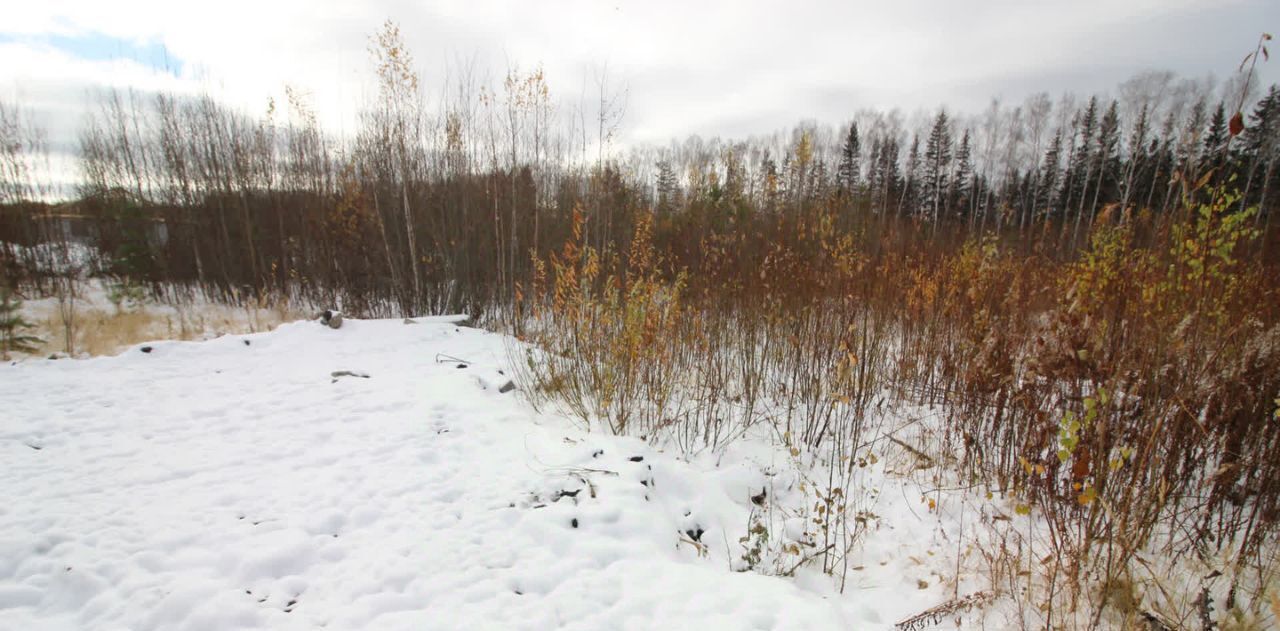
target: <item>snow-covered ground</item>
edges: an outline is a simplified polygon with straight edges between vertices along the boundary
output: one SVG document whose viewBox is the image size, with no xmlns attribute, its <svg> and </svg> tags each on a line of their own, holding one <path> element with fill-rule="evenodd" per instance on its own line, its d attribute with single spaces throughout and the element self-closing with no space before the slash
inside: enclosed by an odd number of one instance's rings
<svg viewBox="0 0 1280 631">
<path fill-rule="evenodd" d="M 206 342 L 155 342 L 131 347 L 117 356 L 77 360 L 29 359 L 0 368 L 0 629 L 877 629 L 971 590 L 954 584 L 960 547 L 954 517 L 924 503 L 919 486 L 882 474 L 887 460 L 875 465 L 878 497 L 865 507 L 878 516 L 859 549 L 844 592 L 815 569 L 788 578 L 733 571 L 759 490 L 772 489 L 765 505 L 800 492 L 785 458 L 766 445 L 747 444 L 687 461 L 636 439 L 585 432 L 559 416 L 537 414 L 508 384 L 506 338 L 437 318 L 415 320 L 348 321 L 337 331 L 309 321 L 287 324 L 270 333 L 226 336 Z"/>
</svg>

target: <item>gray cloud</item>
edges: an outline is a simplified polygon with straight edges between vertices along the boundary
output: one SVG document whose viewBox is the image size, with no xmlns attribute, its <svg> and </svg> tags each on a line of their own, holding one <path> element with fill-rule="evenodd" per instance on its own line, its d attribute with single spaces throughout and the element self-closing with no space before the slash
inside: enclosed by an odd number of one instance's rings
<svg viewBox="0 0 1280 631">
<path fill-rule="evenodd" d="M 805 119 L 840 123 L 862 108 L 930 110 L 944 104 L 953 110 L 979 112 L 993 96 L 1017 103 L 1033 92 L 1113 93 L 1120 82 L 1145 69 L 1169 69 L 1185 77 L 1229 76 L 1262 30 L 1280 28 L 1280 4 L 1271 0 L 989 1 L 899 0 L 891 3 L 798 1 L 793 3 L 558 0 L 533 3 L 379 1 L 367 3 L 320 2 L 303 4 L 238 1 L 188 10 L 155 0 L 139 0 L 125 7 L 85 1 L 56 9 L 24 7 L 6 28 L 28 33 L 100 30 L 115 37 L 158 40 L 188 63 L 180 78 L 183 90 L 211 90 L 234 104 L 257 111 L 288 82 L 310 93 L 328 126 L 349 130 L 360 104 L 372 91 L 367 37 L 388 17 L 398 22 L 431 90 L 442 83 L 448 67 L 472 58 L 480 73 L 499 78 L 509 64 L 543 65 L 554 93 L 567 109 L 594 91 L 593 77 L 607 64 L 612 81 L 630 88 L 623 141 L 658 143 L 695 132 L 706 137 L 767 133 Z M 146 75 L 80 60 L 20 53 L 0 46 L 0 98 L 19 98 L 44 114 L 56 137 L 70 138 L 87 85 L 132 82 Z M 1280 77 L 1279 60 L 1260 68 L 1264 85 Z M 152 80 L 144 89 L 156 89 L 164 84 Z"/>
</svg>

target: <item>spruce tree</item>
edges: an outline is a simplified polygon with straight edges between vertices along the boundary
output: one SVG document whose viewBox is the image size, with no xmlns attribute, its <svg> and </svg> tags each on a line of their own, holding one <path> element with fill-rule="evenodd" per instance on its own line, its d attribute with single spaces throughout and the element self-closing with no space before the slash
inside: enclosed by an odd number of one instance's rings
<svg viewBox="0 0 1280 631">
<path fill-rule="evenodd" d="M 952 200 L 951 205 L 959 215 L 966 216 L 971 212 L 970 203 L 972 188 L 973 169 L 971 159 L 971 137 L 969 129 L 965 129 L 956 153 L 954 174 L 952 178 Z"/>
<path fill-rule="evenodd" d="M 1060 167 L 1062 148 L 1062 134 L 1059 130 L 1053 137 L 1043 159 L 1040 176 L 1040 196 L 1036 204 L 1046 220 L 1053 216 L 1058 198 L 1058 189 L 1061 171 Z"/>
<path fill-rule="evenodd" d="M 919 190 L 920 171 L 919 136 L 914 134 L 908 155 L 901 188 L 901 194 L 899 201 L 898 214 L 902 215 L 903 209 L 914 209 Z"/>
<path fill-rule="evenodd" d="M 27 333 L 34 326 L 22 317 L 21 312 L 22 302 L 6 287 L 0 285 L 0 356 L 8 360 L 10 352 L 31 353 L 35 351 L 42 340 Z"/>
<path fill-rule="evenodd" d="M 1266 202 L 1279 183 L 1280 169 L 1275 168 L 1280 156 L 1280 87 L 1272 85 L 1265 96 L 1255 106 L 1249 117 L 1249 122 L 1241 135 L 1241 158 L 1239 162 L 1244 172 L 1244 191 L 1240 202 L 1242 210 L 1250 204 L 1261 205 L 1259 219 L 1267 213 Z"/>
<path fill-rule="evenodd" d="M 1119 149 L 1119 120 L 1117 102 L 1113 100 L 1101 120 L 1098 130 L 1095 157 L 1097 171 L 1092 199 L 1087 210 L 1091 221 L 1093 215 L 1097 210 L 1100 200 L 1104 203 L 1118 198 L 1117 187 L 1120 178 L 1121 164 Z"/>
<path fill-rule="evenodd" d="M 841 160 L 838 167 L 839 187 L 842 192 L 851 193 L 856 192 L 860 176 L 860 142 L 856 122 L 850 124 L 850 128 L 841 151 Z"/>
<path fill-rule="evenodd" d="M 926 143 L 925 153 L 920 185 L 920 213 L 929 217 L 935 223 L 941 214 L 945 203 L 944 197 L 948 188 L 948 174 L 951 157 L 951 142 L 948 121 L 945 111 L 939 111 Z"/>
<path fill-rule="evenodd" d="M 1144 103 L 1130 131 L 1129 138 L 1127 143 L 1129 150 L 1129 160 L 1122 183 L 1123 191 L 1122 205 L 1127 206 L 1135 196 L 1135 191 L 1140 189 L 1144 172 L 1147 167 L 1145 150 L 1150 129 L 1150 107 Z"/>
<path fill-rule="evenodd" d="M 1082 206 L 1092 174 L 1093 161 L 1093 154 L 1092 150 L 1097 119 L 1097 102 L 1096 97 L 1091 97 L 1086 109 L 1079 118 L 1077 143 L 1072 155 L 1068 170 L 1071 179 L 1072 189 L 1068 203 Z"/>
<path fill-rule="evenodd" d="M 1223 155 L 1227 145 L 1228 137 L 1227 118 L 1225 114 L 1225 104 L 1220 100 L 1210 120 L 1208 128 L 1203 138 L 1200 150 L 1199 164 L 1202 171 L 1212 168 L 1221 167 Z"/>
</svg>

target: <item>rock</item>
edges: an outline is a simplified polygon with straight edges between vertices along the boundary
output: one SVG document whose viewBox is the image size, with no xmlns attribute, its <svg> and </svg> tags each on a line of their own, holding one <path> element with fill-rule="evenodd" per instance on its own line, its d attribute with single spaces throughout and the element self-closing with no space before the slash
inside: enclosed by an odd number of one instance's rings
<svg viewBox="0 0 1280 631">
<path fill-rule="evenodd" d="M 245 346 L 250 346 L 251 343 L 250 340 L 246 339 L 242 341 L 243 342 Z"/>
<path fill-rule="evenodd" d="M 516 386 L 512 380 L 507 380 L 499 389 L 499 393 L 506 393 L 515 390 Z"/>
<path fill-rule="evenodd" d="M 455 315 L 439 316 L 435 317 L 436 321 L 442 321 L 459 327 L 474 328 L 474 318 L 467 314 L 453 314 Z"/>
<path fill-rule="evenodd" d="M 408 325 L 412 324 L 416 324 L 418 323 L 414 320 L 410 318 L 404 318 L 402 323 Z"/>
<path fill-rule="evenodd" d="M 334 329 L 338 329 L 342 326 L 343 318 L 341 313 L 333 310 L 326 310 L 319 315 L 320 323 Z"/>
<path fill-rule="evenodd" d="M 144 353 L 151 353 L 153 349 L 151 346 L 144 346 L 140 348 L 140 351 Z"/>
</svg>

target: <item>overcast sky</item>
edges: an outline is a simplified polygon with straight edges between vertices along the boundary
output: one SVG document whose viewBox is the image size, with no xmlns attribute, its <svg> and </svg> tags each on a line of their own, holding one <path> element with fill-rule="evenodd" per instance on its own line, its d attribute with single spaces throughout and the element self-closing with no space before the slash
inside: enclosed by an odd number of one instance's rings
<svg viewBox="0 0 1280 631">
<path fill-rule="evenodd" d="M 513 62 L 526 69 L 542 63 L 557 101 L 575 104 L 606 63 L 611 82 L 628 88 L 627 109 L 620 138 L 625 142 L 659 142 L 693 133 L 735 137 L 770 132 L 806 119 L 840 124 L 859 108 L 949 109 L 977 112 L 995 95 L 1014 103 L 1035 91 L 1113 92 L 1118 83 L 1140 71 L 1165 68 L 1186 77 L 1229 76 L 1263 30 L 1280 30 L 1280 0 L 912 0 L 807 2 L 616 0 L 491 1 L 325 0 L 178 2 L 171 0 L 14 0 L 5 7 L 0 25 L 0 99 L 19 102 L 49 127 L 53 143 L 71 143 L 95 88 L 112 85 L 191 92 L 206 90 L 249 111 L 263 112 L 268 96 L 279 98 L 286 83 L 307 91 L 328 126 L 342 132 L 373 88 L 367 38 L 388 18 L 397 21 L 429 87 L 440 83 L 448 63 L 465 60 L 498 76 Z M 1260 67 L 1263 85 L 1280 80 L 1279 59 Z"/>
</svg>

